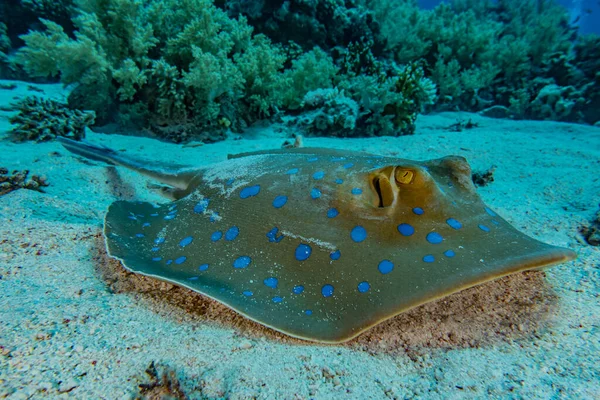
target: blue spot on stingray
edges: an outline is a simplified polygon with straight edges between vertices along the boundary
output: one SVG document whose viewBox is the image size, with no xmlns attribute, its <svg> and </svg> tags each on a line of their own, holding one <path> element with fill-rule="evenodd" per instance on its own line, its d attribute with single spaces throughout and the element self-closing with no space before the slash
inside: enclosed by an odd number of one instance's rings
<svg viewBox="0 0 600 400">
<path fill-rule="evenodd" d="M 293 290 L 292 290 L 294 294 L 301 294 L 304 290 L 304 286 L 300 285 L 295 285 L 297 286 L 294 286 Z"/>
<path fill-rule="evenodd" d="M 391 261 L 387 260 L 383 260 L 379 263 L 378 268 L 379 272 L 383 274 L 387 274 L 391 272 L 394 269 L 394 265 Z"/>
<path fill-rule="evenodd" d="M 490 221 L 495 225 L 499 225 L 500 224 L 499 221 L 495 220 Z"/>
<path fill-rule="evenodd" d="M 338 177 L 335 181 L 336 184 L 341 184 L 343 183 L 343 179 L 339 178 Z"/>
<path fill-rule="evenodd" d="M 165 215 L 164 220 L 170 220 L 174 219 L 176 215 L 174 214 L 170 214 L 166 216 Z"/>
<path fill-rule="evenodd" d="M 323 171 L 318 171 L 313 174 L 313 179 L 318 180 L 324 179 L 323 178 L 325 174 Z"/>
<path fill-rule="evenodd" d="M 160 248 L 158 247 L 154 247 L 150 250 L 153 252 L 156 252 L 160 250 Z"/>
<path fill-rule="evenodd" d="M 143 224 L 142 227 L 147 227 L 151 226 L 151 224 L 147 222 Z"/>
<path fill-rule="evenodd" d="M 311 191 L 311 198 L 316 199 L 317 199 L 321 197 L 321 191 L 319 189 L 315 188 L 314 187 Z"/>
<path fill-rule="evenodd" d="M 156 217 L 160 214 L 156 213 L 154 213 L 149 215 L 152 217 Z"/>
<path fill-rule="evenodd" d="M 207 199 L 202 199 L 195 205 L 193 209 L 194 213 L 202 214 L 207 208 L 209 204 L 209 200 Z"/>
<path fill-rule="evenodd" d="M 354 164 L 352 163 L 348 163 L 344 165 L 343 168 L 348 169 L 354 166 Z"/>
<path fill-rule="evenodd" d="M 152 258 L 152 261 L 156 261 L 155 262 L 163 260 L 162 259 L 162 257 L 156 257 Z"/>
<path fill-rule="evenodd" d="M 175 258 L 175 263 L 177 264 L 181 264 L 186 261 L 187 257 L 183 256 L 181 256 L 176 259 Z"/>
<path fill-rule="evenodd" d="M 423 209 L 419 207 L 416 207 L 412 209 L 413 213 L 417 215 L 421 215 L 425 212 L 424 211 Z"/>
<path fill-rule="evenodd" d="M 226 231 L 225 236 L 225 240 L 230 241 L 236 239 L 239 234 L 239 228 L 236 226 L 232 226 Z"/>
<path fill-rule="evenodd" d="M 329 254 L 329 259 L 330 257 L 333 261 L 338 260 L 339 260 L 342 255 L 342 252 L 338 250 L 337 250 Z"/>
<path fill-rule="evenodd" d="M 287 202 L 288 198 L 286 197 L 288 196 L 280 195 L 276 197 L 275 198 L 272 204 L 274 208 L 280 208 L 284 206 Z"/>
<path fill-rule="evenodd" d="M 218 212 L 215 212 L 209 217 L 209 221 L 213 223 L 217 221 L 217 216 L 218 218 L 219 214 Z"/>
<path fill-rule="evenodd" d="M 426 237 L 426 239 L 429 243 L 434 244 L 438 244 L 442 242 L 443 240 L 443 238 L 439 233 L 435 232 L 430 232 Z"/>
<path fill-rule="evenodd" d="M 193 281 L 198 280 L 199 278 L 198 276 L 194 276 L 189 278 L 188 279 L 188 280 Z"/>
<path fill-rule="evenodd" d="M 423 261 L 427 263 L 431 263 L 435 261 L 435 259 L 433 255 L 427 255 L 423 257 Z"/>
<path fill-rule="evenodd" d="M 443 253 L 445 256 L 450 258 L 455 256 L 455 252 L 452 250 L 448 250 Z"/>
<path fill-rule="evenodd" d="M 193 242 L 193 237 L 191 236 L 187 236 L 189 237 L 186 237 L 180 241 L 179 246 L 184 247 L 188 245 Z"/>
<path fill-rule="evenodd" d="M 357 195 L 358 195 L 362 194 L 363 190 L 360 188 L 353 188 L 351 191 L 352 194 Z"/>
<path fill-rule="evenodd" d="M 132 215 L 129 215 L 128 218 L 135 221 L 136 220 L 138 219 L 134 216 Z"/>
<path fill-rule="evenodd" d="M 298 168 L 293 168 L 289 170 L 285 173 L 289 175 L 296 174 L 300 171 L 299 170 Z"/>
<path fill-rule="evenodd" d="M 138 238 L 142 238 L 146 236 L 145 235 L 141 233 L 137 233 L 135 236 Z"/>
<path fill-rule="evenodd" d="M 276 227 L 275 227 L 269 231 L 266 235 L 269 240 L 269 242 L 273 242 L 278 243 L 284 238 L 284 235 L 282 234 L 278 236 L 279 229 Z"/>
<path fill-rule="evenodd" d="M 177 209 L 172 209 L 167 213 L 170 215 L 176 214 L 178 211 Z"/>
<path fill-rule="evenodd" d="M 270 288 L 274 288 L 273 289 L 277 288 L 278 284 L 278 279 L 275 277 L 271 277 L 264 279 L 263 284 L 264 282 L 264 285 Z"/>
<path fill-rule="evenodd" d="M 307 159 L 307 162 L 314 162 L 318 160 L 318 157 L 314 157 Z"/>
<path fill-rule="evenodd" d="M 215 242 L 221 239 L 223 235 L 224 234 L 220 231 L 215 231 L 211 236 L 211 241 Z"/>
<path fill-rule="evenodd" d="M 321 292 L 324 298 L 325 297 L 330 297 L 333 295 L 334 291 L 334 287 L 330 284 L 327 284 L 322 287 Z"/>
<path fill-rule="evenodd" d="M 245 290 L 247 291 L 243 291 L 243 294 L 248 297 L 252 296 L 253 294 L 253 292 L 249 290 Z"/>
<path fill-rule="evenodd" d="M 399 233 L 403 235 L 404 236 L 410 236 L 414 234 L 415 230 L 413 226 L 409 224 L 405 223 L 401 223 L 403 224 L 398 225 L 397 230 L 398 228 Z"/>
<path fill-rule="evenodd" d="M 462 224 L 457 220 L 453 218 L 450 218 L 446 220 L 447 224 L 454 229 L 458 230 L 458 229 L 462 228 Z"/>
<path fill-rule="evenodd" d="M 485 225 L 481 224 L 478 225 L 478 226 L 481 230 L 485 232 L 489 232 L 490 230 L 490 228 Z"/>
<path fill-rule="evenodd" d="M 281 303 L 283 300 L 283 298 L 279 296 L 274 296 L 272 299 L 273 302 L 276 303 Z"/>
<path fill-rule="evenodd" d="M 360 293 L 364 293 L 368 291 L 370 289 L 370 285 L 368 282 L 364 281 L 360 283 L 359 283 L 357 287 L 357 288 Z"/>
<path fill-rule="evenodd" d="M 307 309 L 306 311 L 305 309 L 305 313 L 308 317 L 309 316 L 313 314 L 313 311 L 309 309 Z"/>
<path fill-rule="evenodd" d="M 251 258 L 247 256 L 239 256 L 233 263 L 233 267 L 237 269 L 241 269 L 246 268 L 250 265 L 251 261 Z"/>
<path fill-rule="evenodd" d="M 227 180 L 225 184 L 227 186 L 231 186 L 235 180 L 234 178 L 231 178 Z"/>
<path fill-rule="evenodd" d="M 359 225 L 353 228 L 351 232 L 351 236 L 352 240 L 358 243 L 363 241 L 365 240 L 367 236 L 367 232 L 365 228 Z"/>
<path fill-rule="evenodd" d="M 199 271 L 205 271 L 209 268 L 209 264 L 205 264 L 207 263 L 200 265 L 198 268 Z"/>
<path fill-rule="evenodd" d="M 346 159 L 346 157 L 333 157 L 332 156 L 331 161 L 342 161 Z"/>
<path fill-rule="evenodd" d="M 498 216 L 497 215 L 494 211 L 487 207 L 484 207 L 484 208 L 486 212 L 487 213 L 491 216 L 494 217 Z"/>
<path fill-rule="evenodd" d="M 304 261 L 308 259 L 310 257 L 312 250 L 310 246 L 306 244 L 300 243 L 302 244 L 299 244 L 295 251 L 295 258 L 299 261 Z"/>
<path fill-rule="evenodd" d="M 171 259 L 170 259 L 166 261 L 166 265 L 168 265 L 172 264 L 173 260 Z"/>
<path fill-rule="evenodd" d="M 244 199 L 255 196 L 260 192 L 260 185 L 252 185 L 254 186 L 250 186 L 243 188 L 240 192 L 240 199 Z"/>
<path fill-rule="evenodd" d="M 330 218 L 335 218 L 338 214 L 339 216 L 339 211 L 335 208 L 330 208 L 327 212 L 327 217 Z"/>
</svg>

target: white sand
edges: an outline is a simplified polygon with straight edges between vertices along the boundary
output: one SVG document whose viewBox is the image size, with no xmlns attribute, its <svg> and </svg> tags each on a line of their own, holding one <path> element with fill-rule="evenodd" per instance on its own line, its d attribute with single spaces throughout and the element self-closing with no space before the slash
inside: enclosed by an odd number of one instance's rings
<svg viewBox="0 0 600 400">
<path fill-rule="evenodd" d="M 594 215 L 600 200 L 600 128 L 547 122 L 493 120 L 469 114 L 451 113 L 420 117 L 416 136 L 361 139 L 305 138 L 305 147 L 336 147 L 420 160 L 455 154 L 465 156 L 476 171 L 496 165 L 495 182 L 478 190 L 485 202 L 523 232 L 545 242 L 574 249 L 580 255 L 576 261 L 550 268 L 542 279 L 556 297 L 546 312 L 529 314 L 534 327 L 538 316 L 547 322 L 529 330 L 527 320 L 508 324 L 500 329 L 464 324 L 464 331 L 479 339 L 443 345 L 429 327 L 443 326 L 441 315 L 426 315 L 427 321 L 415 320 L 409 328 L 420 334 L 396 343 L 388 340 L 404 328 L 392 324 L 347 345 L 329 346 L 301 343 L 228 317 L 219 320 L 220 308 L 191 312 L 192 306 L 169 301 L 169 297 L 181 298 L 181 291 L 165 284 L 150 283 L 150 290 L 127 287 L 146 282 L 119 272 L 104 270 L 109 263 L 97 253 L 102 246 L 100 235 L 104 209 L 118 197 L 157 201 L 161 199 L 146 189 L 147 180 L 131 172 L 80 162 L 56 143 L 22 144 L 0 141 L 0 166 L 47 176 L 49 184 L 45 194 L 22 189 L 0 197 L 0 398 L 135 398 L 140 392 L 138 385 L 151 381 L 144 371 L 153 360 L 161 371 L 172 368 L 188 398 L 276 399 L 389 398 L 566 398 L 591 399 L 600 397 L 600 249 L 583 244 L 576 228 Z M 239 139 L 190 149 L 149 139 L 116 135 L 89 134 L 88 139 L 150 160 L 201 165 L 224 160 L 226 154 L 280 147 L 287 132 L 258 127 Z M 481 127 L 459 133 L 442 129 L 460 119 L 472 118 Z M 19 89 L 0 92 L 0 106 L 28 93 L 25 83 L 18 83 Z M 36 85 L 57 99 L 65 95 L 57 85 Z M 4 111 L 0 115 L 0 132 L 10 129 Z M 520 294 L 504 290 L 509 298 L 518 299 Z M 519 302 L 514 299 L 513 308 L 519 313 Z M 545 302 L 542 294 L 533 303 Z"/>
</svg>

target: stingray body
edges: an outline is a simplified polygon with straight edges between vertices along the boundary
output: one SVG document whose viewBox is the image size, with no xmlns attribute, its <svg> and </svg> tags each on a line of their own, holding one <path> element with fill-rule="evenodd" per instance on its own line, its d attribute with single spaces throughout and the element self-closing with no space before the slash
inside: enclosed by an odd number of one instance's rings
<svg viewBox="0 0 600 400">
<path fill-rule="evenodd" d="M 416 306 L 472 286 L 513 273 L 567 261 L 576 257 L 572 251 L 542 243 L 519 232 L 482 202 L 471 181 L 470 167 L 464 158 L 454 156 L 424 162 L 323 149 L 302 149 L 243 155 L 206 168 L 168 172 L 151 170 L 108 149 L 62 140 L 67 149 L 87 157 L 133 168 L 169 185 L 161 190 L 174 202 L 158 205 L 142 202 L 117 201 L 110 206 L 105 219 L 105 234 L 108 253 L 131 271 L 177 284 L 211 297 L 253 320 L 294 337 L 321 342 L 344 342 L 384 320 Z"/>
</svg>

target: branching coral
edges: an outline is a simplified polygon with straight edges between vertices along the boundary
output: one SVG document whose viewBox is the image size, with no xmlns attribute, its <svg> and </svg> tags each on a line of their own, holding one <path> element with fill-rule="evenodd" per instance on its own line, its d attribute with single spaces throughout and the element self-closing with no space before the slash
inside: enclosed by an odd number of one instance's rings
<svg viewBox="0 0 600 400">
<path fill-rule="evenodd" d="M 355 101 L 347 97 L 337 89 L 320 89 L 308 92 L 303 99 L 302 107 L 306 112 L 299 118 L 299 122 L 304 125 L 306 130 L 312 134 L 321 135 L 341 136 L 343 137 L 356 135 L 355 131 L 359 112 L 359 106 Z"/>
<path fill-rule="evenodd" d="M 77 0 L 78 14 L 74 21 L 76 28 L 73 38 L 69 37 L 59 25 L 43 19 L 46 30 L 42 32 L 31 32 L 22 37 L 26 44 L 18 53 L 17 59 L 31 76 L 59 76 L 62 82 L 79 84 L 73 94 L 84 107 L 94 109 L 98 114 L 100 122 L 107 122 L 115 108 L 119 114 L 115 119 L 138 123 L 144 121 L 146 127 L 182 125 L 194 125 L 197 131 L 224 131 L 224 125 L 217 122 L 223 118 L 230 120 L 232 128 L 240 128 L 277 108 L 281 100 L 279 88 L 284 57 L 263 35 L 252 36 L 252 28 L 248 26 L 244 18 L 231 19 L 208 0 L 189 0 L 182 2 L 174 0 L 151 0 L 147 1 L 111 0 L 101 1 Z M 137 115 L 122 115 L 130 113 L 142 113 Z"/>
<path fill-rule="evenodd" d="M 424 77 L 424 71 L 418 64 L 414 63 L 403 67 L 391 66 L 389 72 L 378 75 L 369 75 L 363 74 L 339 77 L 336 88 L 312 90 L 305 95 L 302 106 L 305 113 L 299 118 L 299 122 L 306 127 L 309 133 L 325 134 L 340 136 L 377 136 L 410 134 L 414 132 L 417 114 L 436 100 L 436 89 L 432 81 Z"/>
<path fill-rule="evenodd" d="M 287 43 L 291 41 L 297 43 L 306 51 L 317 46 L 328 52 L 337 47 L 347 47 L 351 42 L 372 41 L 377 55 L 381 54 L 384 47 L 383 37 L 379 33 L 380 27 L 371 10 L 354 0 L 298 0 L 276 1 L 217 0 L 216 4 L 226 10 L 231 17 L 246 16 L 259 33 L 264 33 L 278 43 Z"/>
<path fill-rule="evenodd" d="M 10 118 L 10 122 L 16 125 L 11 132 L 16 141 L 22 141 L 34 140 L 38 142 L 53 140 L 56 136 L 62 136 L 76 140 L 80 140 L 85 137 L 85 128 L 93 123 L 95 116 L 94 112 L 85 112 L 68 108 L 68 107 L 53 100 L 45 100 L 31 95 L 13 106 L 18 110 L 18 114 Z"/>
<path fill-rule="evenodd" d="M 5 195 L 13 191 L 20 189 L 26 189 L 44 192 L 43 187 L 49 186 L 45 177 L 36 175 L 29 176 L 29 170 L 19 171 L 13 171 L 9 176 L 9 172 L 7 168 L 0 167 L 0 196 Z"/>
<path fill-rule="evenodd" d="M 567 11 L 552 0 L 506 0 L 492 1 L 470 0 L 455 0 L 438 5 L 434 10 L 421 10 L 415 0 L 365 0 L 366 4 L 374 9 L 382 24 L 382 32 L 388 40 L 388 47 L 397 62 L 406 63 L 421 59 L 426 61 L 426 71 L 438 86 L 440 93 L 438 105 L 448 104 L 457 108 L 469 110 L 478 110 L 493 104 L 508 106 L 519 90 L 532 91 L 528 86 L 533 77 L 539 76 L 552 54 L 561 53 L 568 54 L 573 44 L 573 29 L 569 26 Z"/>
<path fill-rule="evenodd" d="M 360 106 L 358 129 L 363 135 L 374 136 L 409 134 L 414 133 L 416 117 L 426 106 L 433 104 L 436 98 L 436 85 L 429 79 L 424 76 L 424 70 L 416 63 L 403 66 L 392 66 L 388 76 L 361 75 L 342 81 L 339 86 L 345 90 Z"/>
</svg>

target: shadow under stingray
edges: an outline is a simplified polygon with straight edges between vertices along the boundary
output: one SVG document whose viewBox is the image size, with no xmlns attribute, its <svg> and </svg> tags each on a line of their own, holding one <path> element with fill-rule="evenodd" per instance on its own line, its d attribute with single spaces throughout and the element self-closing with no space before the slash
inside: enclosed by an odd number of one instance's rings
<svg viewBox="0 0 600 400">
<path fill-rule="evenodd" d="M 339 345 L 375 353 L 409 352 L 422 348 L 459 348 L 476 347 L 507 341 L 537 336 L 545 330 L 557 305 L 557 296 L 546 280 L 544 271 L 527 271 L 514 274 L 464 290 L 439 300 L 419 306 L 381 323 L 346 343 Z M 282 343 L 302 345 L 310 345 L 315 343 L 293 338 L 273 330 L 246 318 L 218 302 L 186 288 L 127 271 L 118 260 L 107 255 L 102 232 L 96 236 L 97 253 L 94 257 L 96 271 L 113 293 L 125 293 L 133 296 L 154 312 L 183 323 L 209 322 L 233 329 L 250 338 L 264 337 Z"/>
</svg>

